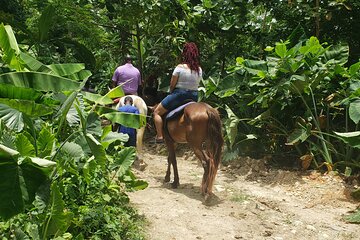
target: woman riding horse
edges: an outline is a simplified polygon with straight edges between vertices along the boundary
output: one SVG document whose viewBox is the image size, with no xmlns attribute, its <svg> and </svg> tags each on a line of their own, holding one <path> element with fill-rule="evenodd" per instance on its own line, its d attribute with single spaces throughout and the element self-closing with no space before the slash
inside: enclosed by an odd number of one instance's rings
<svg viewBox="0 0 360 240">
<path fill-rule="evenodd" d="M 165 98 L 161 102 L 154 110 L 154 120 L 157 134 L 155 139 L 151 143 L 164 143 L 163 126 L 163 121 L 162 116 L 172 110 L 183 104 L 184 101 L 190 99 L 197 102 L 198 98 L 198 88 L 200 81 L 202 78 L 202 70 L 200 66 L 199 59 L 199 51 L 195 43 L 189 42 L 184 45 L 182 53 L 182 63 L 180 64 L 174 69 L 170 83 L 170 94 Z"/>
<path fill-rule="evenodd" d="M 166 183 L 170 181 L 171 166 L 173 166 L 174 176 L 174 181 L 171 186 L 175 188 L 179 186 L 179 178 L 175 153 L 176 143 L 188 143 L 202 164 L 204 171 L 201 187 L 201 192 L 207 199 L 212 193 L 212 189 L 220 161 L 223 143 L 222 128 L 219 114 L 216 110 L 206 103 L 198 103 L 198 94 L 197 90 L 202 76 L 202 70 L 199 63 L 199 52 L 197 46 L 193 43 L 186 43 L 183 49 L 182 56 L 182 63 L 177 66 L 174 71 L 171 79 L 170 86 L 171 94 L 166 97 L 154 110 L 154 118 L 157 134 L 154 143 L 159 143 L 164 142 L 165 137 L 168 153 L 168 165 L 165 178 Z M 165 133 L 163 131 L 163 115 L 183 104 L 188 99 L 192 100 L 196 103 L 190 103 L 183 108 L 183 112 L 170 118 L 169 113 L 166 119 Z"/>
</svg>

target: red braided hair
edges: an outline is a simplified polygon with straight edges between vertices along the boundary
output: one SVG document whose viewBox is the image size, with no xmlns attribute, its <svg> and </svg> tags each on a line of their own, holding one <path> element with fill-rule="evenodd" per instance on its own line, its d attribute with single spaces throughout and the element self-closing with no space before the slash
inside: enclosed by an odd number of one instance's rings
<svg viewBox="0 0 360 240">
<path fill-rule="evenodd" d="M 189 42 L 184 45 L 182 55 L 182 63 L 186 64 L 188 65 L 190 69 L 196 71 L 199 75 L 200 66 L 199 55 L 199 51 L 195 43 L 191 42 Z"/>
</svg>

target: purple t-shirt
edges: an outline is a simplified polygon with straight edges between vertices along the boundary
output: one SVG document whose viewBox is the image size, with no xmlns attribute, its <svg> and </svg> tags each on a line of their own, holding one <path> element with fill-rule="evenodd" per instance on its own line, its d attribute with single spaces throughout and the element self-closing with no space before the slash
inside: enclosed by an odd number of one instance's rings
<svg viewBox="0 0 360 240">
<path fill-rule="evenodd" d="M 141 85 L 141 78 L 139 70 L 130 63 L 127 63 L 121 66 L 120 66 L 116 69 L 112 78 L 112 81 L 116 83 L 117 86 L 121 84 L 123 89 L 125 93 L 126 94 L 136 94 L 137 92 L 138 86 Z"/>
</svg>

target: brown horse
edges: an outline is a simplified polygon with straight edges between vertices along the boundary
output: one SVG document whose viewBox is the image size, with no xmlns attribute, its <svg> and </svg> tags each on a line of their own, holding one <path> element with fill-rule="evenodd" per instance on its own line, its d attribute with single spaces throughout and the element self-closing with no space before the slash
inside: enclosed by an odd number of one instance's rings
<svg viewBox="0 0 360 240">
<path fill-rule="evenodd" d="M 205 201 L 212 193 L 212 189 L 213 185 L 220 161 L 223 143 L 222 129 L 219 115 L 217 110 L 216 110 L 206 103 L 193 103 L 186 106 L 182 114 L 172 119 L 166 121 L 164 125 L 164 136 L 168 151 L 168 165 L 165 178 L 165 182 L 170 182 L 171 166 L 173 166 L 174 176 L 173 188 L 177 188 L 179 185 L 179 178 L 175 153 L 176 143 L 188 143 L 201 162 L 204 169 L 204 172 L 201 187 L 201 192 L 205 197 Z"/>
</svg>

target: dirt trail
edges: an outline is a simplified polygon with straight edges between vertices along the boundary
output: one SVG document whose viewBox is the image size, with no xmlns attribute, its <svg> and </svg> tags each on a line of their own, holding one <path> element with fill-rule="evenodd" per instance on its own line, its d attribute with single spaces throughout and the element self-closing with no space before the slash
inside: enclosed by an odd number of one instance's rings
<svg viewBox="0 0 360 240">
<path fill-rule="evenodd" d="M 257 160 L 246 158 L 241 158 L 231 167 L 221 167 L 216 178 L 213 197 L 210 203 L 204 204 L 199 188 L 203 172 L 202 167 L 198 165 L 197 160 L 190 151 L 182 157 L 178 157 L 178 164 L 180 179 L 180 188 L 172 189 L 168 183 L 163 183 L 167 164 L 165 147 L 158 146 L 155 151 L 148 148 L 143 158 L 148 165 L 144 171 L 135 170 L 137 177 L 148 181 L 149 186 L 146 190 L 129 193 L 131 200 L 149 222 L 146 231 L 149 240 L 188 240 L 205 239 L 209 240 L 250 239 L 273 239 L 277 240 L 288 239 L 360 239 L 360 225 L 344 223 L 342 216 L 355 209 L 359 203 L 353 202 L 347 197 L 345 185 L 338 176 L 325 176 L 315 172 L 308 172 L 304 173 L 281 170 L 268 169 L 264 160 Z"/>
</svg>

